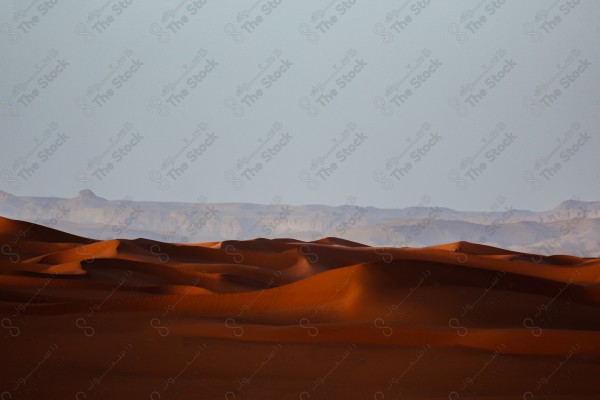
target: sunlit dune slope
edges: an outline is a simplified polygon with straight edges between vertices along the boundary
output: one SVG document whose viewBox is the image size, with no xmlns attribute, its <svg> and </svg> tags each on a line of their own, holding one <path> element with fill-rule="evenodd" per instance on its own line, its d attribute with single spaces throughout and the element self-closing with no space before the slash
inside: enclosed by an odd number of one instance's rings
<svg viewBox="0 0 600 400">
<path fill-rule="evenodd" d="M 485 335 L 520 335 L 529 342 L 538 330 L 557 332 L 576 331 L 590 351 L 600 351 L 600 262 L 596 259 L 582 259 L 565 255 L 545 257 L 465 242 L 452 243 L 424 248 L 376 248 L 337 238 L 326 238 L 310 242 L 288 239 L 261 239 L 180 245 L 143 239 L 95 241 L 25 222 L 1 218 L 0 235 L 4 243 L 0 257 L 0 310 L 8 315 L 15 309 L 17 318 L 35 315 L 85 315 L 93 310 L 92 314 L 151 314 L 164 309 L 170 310 L 170 315 L 207 322 L 196 334 L 227 336 L 229 330 L 209 324 L 230 321 L 264 331 L 265 341 L 278 331 L 287 333 L 289 341 L 325 341 L 325 334 L 315 338 L 307 334 L 313 326 L 325 332 L 332 330 L 339 336 L 376 344 L 390 344 L 434 341 L 479 347 L 471 335 L 466 340 L 461 333 L 470 331 Z M 513 352 L 524 352 L 527 348 L 513 340 Z M 419 330 L 418 339 L 406 332 Z M 252 340 L 261 340 L 257 332 Z"/>
</svg>

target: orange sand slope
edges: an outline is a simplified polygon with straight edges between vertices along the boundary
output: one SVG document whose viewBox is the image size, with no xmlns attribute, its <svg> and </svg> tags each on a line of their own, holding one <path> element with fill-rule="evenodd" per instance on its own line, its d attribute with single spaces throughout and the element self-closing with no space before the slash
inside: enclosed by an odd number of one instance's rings
<svg viewBox="0 0 600 400">
<path fill-rule="evenodd" d="M 0 237 L 3 244 L 0 259 L 0 312 L 14 316 L 68 314 L 93 318 L 95 314 L 155 312 L 222 323 L 215 327 L 207 324 L 203 333 L 209 336 L 225 337 L 236 333 L 227 326 L 244 324 L 250 327 L 241 339 L 269 340 L 285 331 L 284 341 L 341 341 L 383 344 L 416 343 L 441 343 L 493 349 L 500 336 L 505 339 L 506 352 L 565 353 L 572 343 L 560 340 L 567 334 L 575 335 L 587 352 L 600 353 L 600 261 L 566 256 L 543 257 L 464 242 L 424 248 L 375 248 L 336 238 L 305 242 L 291 239 L 232 241 L 191 245 L 179 245 L 141 239 L 94 241 L 33 224 L 1 218 Z M 544 332 L 555 337 L 551 346 L 536 339 Z"/>
<path fill-rule="evenodd" d="M 386 365 L 385 352 L 440 348 L 456 364 L 451 352 L 466 351 L 498 356 L 548 358 L 554 361 L 538 371 L 540 378 L 548 375 L 565 357 L 586 356 L 578 361 L 591 364 L 598 373 L 600 354 L 600 260 L 562 255 L 546 257 L 462 242 L 424 248 L 376 248 L 332 237 L 305 243 L 294 239 L 230 241 L 181 245 L 141 239 L 96 241 L 25 222 L 0 218 L 0 315 L 2 319 L 2 352 L 16 359 L 29 353 L 29 367 L 43 351 L 40 336 L 68 342 L 67 347 L 85 352 L 85 339 L 104 337 L 109 344 L 119 337 L 137 338 L 138 349 L 148 345 L 148 352 L 170 351 L 166 341 L 180 338 L 185 343 L 200 337 L 204 342 L 245 344 L 268 353 L 274 343 L 298 350 L 307 346 L 322 346 L 323 352 L 360 348 L 370 354 L 388 348 L 375 358 L 378 366 Z M 25 366 L 10 380 L 8 394 L 20 392 L 18 373 L 26 374 L 29 368 Z M 384 377 L 379 377 L 383 383 L 371 382 L 374 389 L 363 398 L 378 398 L 377 385 L 386 386 Z M 97 358 L 105 365 L 101 342 L 95 342 Z M 524 382 L 523 393 L 535 393 L 535 385 Z M 297 383 L 311 378 L 294 369 Z M 443 374 L 447 379 L 460 368 L 453 366 Z M 159 360 L 167 365 L 172 361 L 172 352 Z M 488 363 L 473 360 L 473 370 Z M 421 353 L 403 354 L 406 361 Z M 62 373 L 78 373 L 65 367 Z"/>
</svg>

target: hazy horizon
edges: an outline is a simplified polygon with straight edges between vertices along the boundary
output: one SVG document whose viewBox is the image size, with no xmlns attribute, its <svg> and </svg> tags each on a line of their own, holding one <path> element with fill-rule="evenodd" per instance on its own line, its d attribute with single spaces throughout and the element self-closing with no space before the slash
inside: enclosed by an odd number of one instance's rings
<svg viewBox="0 0 600 400">
<path fill-rule="evenodd" d="M 432 204 L 427 197 L 426 205 L 423 200 L 418 204 L 394 207 L 379 207 L 356 202 L 356 198 L 351 197 L 352 202 L 347 201 L 342 204 L 308 203 L 295 203 L 282 201 L 280 197 L 276 196 L 267 203 L 236 201 L 211 202 L 202 197 L 193 201 L 171 200 L 145 199 L 137 199 L 130 196 L 126 196 L 122 198 L 108 198 L 102 195 L 95 190 L 91 190 L 94 195 L 105 200 L 114 202 L 125 201 L 157 203 L 178 203 L 193 204 L 199 202 L 209 204 L 246 204 L 264 206 L 268 206 L 274 203 L 275 198 L 277 205 L 288 205 L 298 207 L 322 206 L 333 207 L 354 206 L 380 209 L 385 210 L 395 210 L 414 207 L 446 208 L 457 211 L 466 212 L 482 212 L 495 210 L 494 204 L 498 205 L 498 198 L 503 198 L 503 195 L 496 198 L 495 202 L 484 209 L 467 209 L 448 207 L 438 204 Z M 513 204 L 507 207 L 507 209 L 538 212 L 551 210 L 565 202 L 572 201 L 579 201 L 587 203 L 591 203 L 600 201 L 599 199 L 567 198 L 548 208 L 535 209 L 533 208 L 523 208 Z M 11 193 L 5 190 L 0 190 L 0 193 L 4 192 L 17 197 L 47 198 L 66 199 L 70 199 L 77 198 L 81 193 L 91 189 L 82 189 L 77 192 L 66 196 L 59 195 L 51 196 L 40 196 L 17 193 Z"/>
<path fill-rule="evenodd" d="M 380 207 L 357 203 L 355 198 L 351 198 L 352 202 L 348 202 L 341 204 L 307 203 L 294 203 L 282 201 L 279 196 L 275 196 L 277 205 L 287 205 L 297 207 L 324 206 L 331 207 L 355 206 L 364 207 L 370 207 L 383 210 L 395 210 L 413 207 L 421 207 L 446 208 L 457 211 L 466 212 L 472 211 L 477 212 L 494 211 L 498 204 L 497 198 L 504 198 L 501 196 L 496 198 L 495 202 L 484 209 L 466 209 L 449 207 L 439 204 L 431 204 L 428 200 L 426 204 L 422 201 L 418 204 L 399 207 Z M 200 203 L 211 204 L 250 204 L 254 205 L 267 206 L 274 203 L 273 199 L 268 203 L 261 203 L 246 201 L 218 201 L 212 202 L 202 198 L 195 201 L 139 199 L 130 196 L 126 196 L 122 198 L 108 198 L 92 190 L 94 195 L 103 199 L 116 202 L 125 200 L 137 202 L 158 203 L 177 203 L 196 204 Z M 598 202 L 598 199 L 591 199 L 569 198 L 563 200 L 548 208 L 542 208 L 538 209 L 517 207 L 519 206 L 512 204 L 505 209 L 527 211 L 548 211 L 553 209 L 566 201 L 579 201 L 589 203 Z M 5 192 L 17 197 L 57 198 L 58 199 L 72 199 L 78 197 L 80 193 L 89 189 L 82 189 L 71 196 L 38 196 L 16 193 L 11 193 L 5 190 L 0 190 L 0 193 Z"/>
</svg>

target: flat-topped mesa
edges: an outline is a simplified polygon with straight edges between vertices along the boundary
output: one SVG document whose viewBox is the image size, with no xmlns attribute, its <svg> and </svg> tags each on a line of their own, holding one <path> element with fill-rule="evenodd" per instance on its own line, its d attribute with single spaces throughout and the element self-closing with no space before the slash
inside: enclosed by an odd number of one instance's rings
<svg viewBox="0 0 600 400">
<path fill-rule="evenodd" d="M 85 190 L 80 190 L 76 199 L 91 200 L 107 200 L 105 199 L 97 196 L 92 190 L 88 189 L 83 189 Z"/>
</svg>

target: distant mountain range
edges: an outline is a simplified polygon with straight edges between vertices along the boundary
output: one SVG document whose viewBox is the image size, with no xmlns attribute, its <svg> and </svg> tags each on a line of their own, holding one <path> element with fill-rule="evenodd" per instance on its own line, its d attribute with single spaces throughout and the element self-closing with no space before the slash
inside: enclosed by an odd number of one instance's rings
<svg viewBox="0 0 600 400">
<path fill-rule="evenodd" d="M 501 196 L 488 211 L 458 211 L 446 208 L 430 206 L 428 197 L 423 199 L 420 206 L 397 209 L 384 209 L 354 205 L 352 199 L 342 206 L 309 205 L 295 206 L 281 204 L 277 197 L 268 205 L 241 203 L 207 203 L 201 199 L 196 203 L 156 202 L 143 202 L 127 200 L 107 200 L 97 196 L 91 190 L 82 190 L 75 198 L 19 197 L 0 190 L 0 216 L 28 221 L 84 236 L 98 239 L 142 237 L 155 240 L 183 243 L 218 241 L 236 239 L 288 237 L 304 240 L 313 240 L 330 236 L 340 237 L 370 245 L 404 247 L 420 247 L 465 240 L 514 250 L 545 254 L 567 254 L 583 257 L 600 257 L 600 201 L 590 202 L 567 200 L 550 210 L 538 212 L 512 209 Z"/>
</svg>

